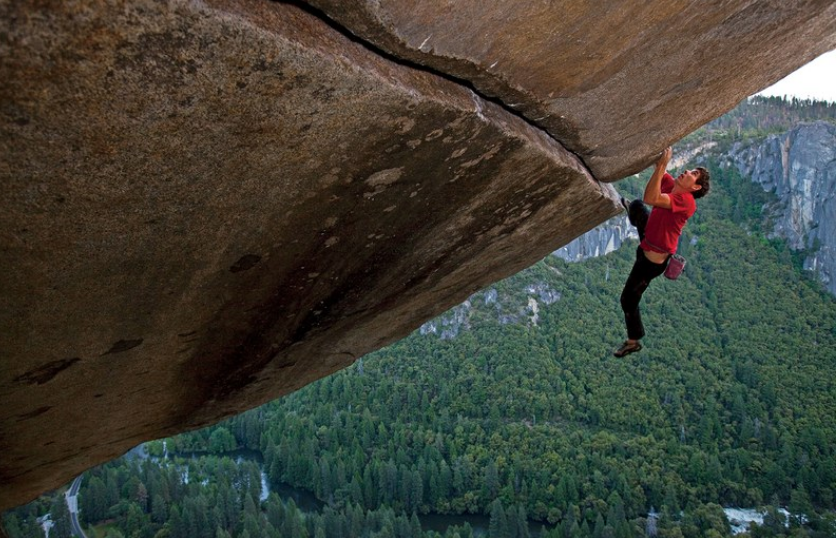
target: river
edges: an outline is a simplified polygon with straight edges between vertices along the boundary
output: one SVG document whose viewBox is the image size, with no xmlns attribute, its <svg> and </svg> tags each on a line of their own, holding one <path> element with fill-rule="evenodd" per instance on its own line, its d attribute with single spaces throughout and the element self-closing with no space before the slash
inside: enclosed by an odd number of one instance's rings
<svg viewBox="0 0 836 538">
<path fill-rule="evenodd" d="M 240 449 L 219 454 L 202 453 L 177 453 L 176 456 L 191 459 L 211 455 L 222 457 L 230 457 L 240 464 L 244 460 L 255 461 L 260 467 L 262 490 L 260 500 L 265 501 L 272 490 L 285 503 L 291 498 L 302 513 L 320 513 L 326 505 L 309 491 L 284 483 L 280 483 L 271 487 L 263 467 L 263 456 L 259 451 L 248 449 Z M 482 515 L 447 515 L 430 513 L 417 516 L 424 531 L 431 530 L 443 534 L 450 526 L 461 526 L 467 523 L 473 530 L 473 535 L 477 537 L 487 537 L 490 517 Z M 732 534 L 744 533 L 750 521 L 762 525 L 763 513 L 755 509 L 749 509 L 728 507 L 723 509 L 731 523 Z M 529 520 L 529 528 L 532 538 L 539 536 L 544 524 L 538 521 Z M 142 444 L 129 452 L 128 457 L 148 458 L 147 451 Z M 164 459 L 171 457 L 164 444 Z M 184 469 L 184 479 L 188 481 L 188 471 Z M 546 524 L 546 528 L 553 528 L 553 525 Z M 787 511 L 782 509 L 783 514 L 788 515 Z"/>
<path fill-rule="evenodd" d="M 321 513 L 326 504 L 314 496 L 311 492 L 283 483 L 271 486 L 263 467 L 263 456 L 259 451 L 248 449 L 242 449 L 218 454 L 202 452 L 198 453 L 182 453 L 170 454 L 164 444 L 164 460 L 175 456 L 187 459 L 195 459 L 201 456 L 229 457 L 240 463 L 245 460 L 256 462 L 260 467 L 262 484 L 261 501 L 265 501 L 271 492 L 275 493 L 284 502 L 292 499 L 302 513 Z M 472 528 L 474 537 L 488 537 L 490 517 L 482 515 L 447 515 L 431 513 L 418 516 L 423 530 L 427 531 L 431 530 L 443 534 L 450 526 L 463 526 L 466 522 Z M 532 538 L 538 537 L 545 523 L 529 519 L 529 528 Z M 144 459 L 149 457 L 143 444 L 129 452 L 128 457 L 139 457 Z M 188 481 L 188 472 L 184 469 L 184 480 Z M 553 525 L 546 524 L 546 528 L 553 528 Z"/>
</svg>

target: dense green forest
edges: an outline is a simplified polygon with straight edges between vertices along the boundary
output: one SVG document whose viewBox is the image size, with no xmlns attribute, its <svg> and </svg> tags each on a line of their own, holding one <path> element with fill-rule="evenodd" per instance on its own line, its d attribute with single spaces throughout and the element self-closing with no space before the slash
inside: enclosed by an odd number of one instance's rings
<svg viewBox="0 0 836 538">
<path fill-rule="evenodd" d="M 679 281 L 655 280 L 644 299 L 645 350 L 620 360 L 610 352 L 625 336 L 618 296 L 634 259 L 635 241 L 606 256 L 571 265 L 553 256 L 471 297 L 467 304 L 435 321 L 438 326 L 457 327 L 453 338 L 422 330 L 286 397 L 212 427 L 166 440 L 169 452 L 204 454 L 196 459 L 161 459 L 162 443 L 149 444 L 155 459 L 121 459 L 87 472 L 80 494 L 82 520 L 104 537 L 172 538 L 337 537 L 418 537 L 439 535 L 420 527 L 423 513 L 490 515 L 489 537 L 520 538 L 531 535 L 530 523 L 543 537 L 718 537 L 730 532 L 721 506 L 763 507 L 768 515 L 749 536 L 835 536 L 836 525 L 836 300 L 800 270 L 800 255 L 778 240 L 766 240 L 763 208 L 772 197 L 732 170 L 719 167 L 716 155 L 700 162 L 712 169 L 712 191 L 687 226 L 679 247 L 689 264 Z M 770 99 L 747 102 L 711 129 L 742 128 L 733 136 L 758 135 L 778 122 L 836 114 L 835 106 Z M 305 513 L 273 494 L 262 502 L 261 471 L 256 463 L 223 457 L 239 447 L 259 452 L 271 487 L 286 483 L 313 493 L 325 506 L 318 513 Z M 4 515 L 9 538 L 37 536 L 33 521 L 61 496 L 49 496 Z M 642 189 L 645 176 L 619 183 L 618 189 L 632 197 Z M 65 537 L 62 509 L 55 509 L 52 537 Z M 472 536 L 472 528 L 450 527 L 444 536 Z M 761 113 L 761 120 L 738 120 Z M 788 518 L 776 509 L 788 507 Z"/>
</svg>

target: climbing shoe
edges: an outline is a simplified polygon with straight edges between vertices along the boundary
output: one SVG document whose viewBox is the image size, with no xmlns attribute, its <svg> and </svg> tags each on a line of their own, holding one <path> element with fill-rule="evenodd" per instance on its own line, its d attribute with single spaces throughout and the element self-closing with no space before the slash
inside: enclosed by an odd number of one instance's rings
<svg viewBox="0 0 836 538">
<path fill-rule="evenodd" d="M 623 197 L 621 197 L 620 200 L 621 205 L 623 206 L 625 210 L 629 213 L 630 209 L 630 201 Z"/>
<path fill-rule="evenodd" d="M 642 348 L 641 344 L 637 342 L 633 343 L 628 343 L 630 342 L 626 341 L 621 345 L 621 347 L 614 351 L 613 355 L 617 357 L 623 357 L 632 353 L 639 352 Z"/>
</svg>

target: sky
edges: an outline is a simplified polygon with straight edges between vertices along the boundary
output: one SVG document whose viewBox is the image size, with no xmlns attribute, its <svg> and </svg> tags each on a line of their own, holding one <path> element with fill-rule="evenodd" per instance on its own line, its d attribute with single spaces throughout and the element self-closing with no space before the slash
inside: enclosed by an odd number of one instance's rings
<svg viewBox="0 0 836 538">
<path fill-rule="evenodd" d="M 836 102 L 836 50 L 820 56 L 775 84 L 758 93 L 757 95 L 797 97 L 803 99 L 811 98 L 818 100 L 825 100 L 831 102 Z"/>
</svg>

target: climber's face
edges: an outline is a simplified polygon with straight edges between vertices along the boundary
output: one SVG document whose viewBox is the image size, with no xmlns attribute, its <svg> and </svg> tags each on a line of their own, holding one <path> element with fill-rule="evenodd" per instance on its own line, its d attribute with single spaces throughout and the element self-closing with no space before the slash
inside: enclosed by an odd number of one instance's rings
<svg viewBox="0 0 836 538">
<path fill-rule="evenodd" d="M 701 173 L 695 169 L 693 170 L 687 170 L 681 173 L 675 180 L 675 184 L 682 190 L 686 192 L 694 192 L 700 190 L 701 186 L 696 183 Z"/>
</svg>

